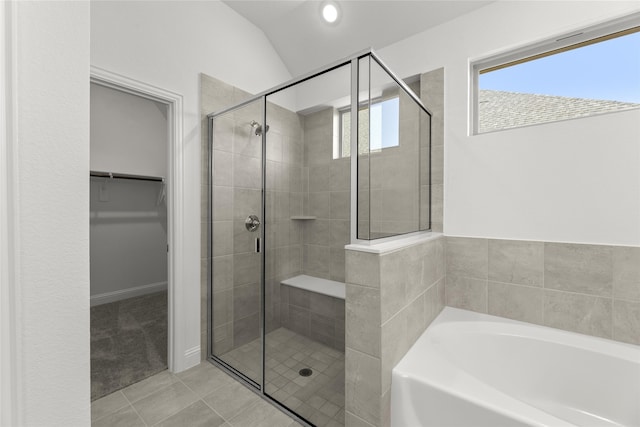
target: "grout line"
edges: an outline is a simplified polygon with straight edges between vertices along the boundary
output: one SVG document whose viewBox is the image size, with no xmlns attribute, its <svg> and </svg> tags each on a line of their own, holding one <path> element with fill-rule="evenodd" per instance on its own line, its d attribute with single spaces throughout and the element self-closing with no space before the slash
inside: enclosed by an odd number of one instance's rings
<svg viewBox="0 0 640 427">
<path fill-rule="evenodd" d="M 540 286 L 527 284 L 514 283 L 510 282 L 506 282 L 497 280 L 493 280 L 489 279 L 488 282 L 502 284 L 506 285 L 510 285 L 524 287 L 539 289 L 543 290 L 544 288 L 542 284 Z"/>
<path fill-rule="evenodd" d="M 373 356 L 369 354 L 353 348 L 349 347 L 345 348 L 347 349 L 354 352 L 359 353 L 368 357 L 376 359 L 381 362 L 381 357 Z M 346 351 L 345 353 L 345 360 L 346 358 Z"/>
<path fill-rule="evenodd" d="M 192 405 L 198 402 L 196 400 L 185 407 L 159 420 L 155 423 L 152 425 L 155 426 L 164 421 L 175 415 Z"/>
<path fill-rule="evenodd" d="M 611 313 L 610 326 L 610 330 L 609 339 L 615 340 L 614 334 L 614 330 L 615 306 L 615 300 L 612 296 L 611 303 Z"/>
<path fill-rule="evenodd" d="M 547 297 L 547 293 L 545 292 L 547 288 L 546 283 L 545 270 L 545 251 L 546 245 L 542 242 L 541 270 L 542 268 L 542 287 L 543 291 L 542 300 L 542 304 L 541 311 L 542 309 L 541 318 L 541 323 L 546 326 L 545 305 Z"/>
<path fill-rule="evenodd" d="M 443 276 L 430 285 L 428 287 L 412 300 L 400 309 L 392 316 L 380 325 L 380 327 L 382 327 L 399 315 L 400 313 L 406 309 L 418 299 L 423 296 L 426 298 L 426 293 L 432 288 L 437 285 L 437 283 L 445 277 L 446 276 Z"/>
<path fill-rule="evenodd" d="M 178 382 L 182 383 L 186 388 L 197 396 L 199 395 L 184 384 L 177 375 L 175 375 L 169 371 L 169 375 L 175 379 L 172 383 L 165 386 L 157 389 L 139 398 L 133 403 L 126 395 L 124 397 L 129 401 L 131 406 L 136 413 L 140 418 L 147 426 L 149 425 L 140 414 L 136 408 L 134 404 L 139 402 L 144 399 L 154 394 L 159 392 L 172 386 Z M 178 411 L 172 413 L 158 421 L 152 425 L 155 425 L 163 421 L 195 403 L 196 402 L 191 403 Z"/>
<path fill-rule="evenodd" d="M 540 289 L 544 291 L 549 291 L 565 293 L 578 295 L 598 298 L 605 299 L 616 299 L 612 296 L 605 296 L 572 291 L 568 290 L 561 289 L 557 289 L 545 287 L 518 284 L 514 283 L 503 282 L 492 280 L 486 280 L 487 283 L 491 282 L 503 284 L 508 285 Z M 480 279 L 476 277 L 472 277 L 454 274 L 450 275 L 461 278 L 476 280 L 481 281 L 485 281 L 485 279 Z"/>
<path fill-rule="evenodd" d="M 143 423 L 146 426 L 148 426 L 147 422 L 144 419 L 137 410 L 133 404 L 126 395 L 123 394 L 125 393 L 122 393 L 125 398 L 129 404 L 129 405 L 134 411 L 139 418 Z"/>
<path fill-rule="evenodd" d="M 160 374 L 161 373 L 165 371 L 161 371 L 161 372 L 153 375 L 153 376 L 149 377 L 146 378 L 136 383 L 134 383 L 128 386 L 121 390 L 125 396 L 127 399 L 132 405 L 148 397 L 153 394 L 170 386 L 176 382 L 177 381 L 174 381 L 169 384 L 159 388 L 157 388 L 150 392 L 139 397 L 134 401 L 131 401 L 126 395 L 123 391 L 125 389 L 151 378 L 156 375 Z M 176 378 L 178 377 L 168 371 L 168 368 L 166 371 L 168 372 L 171 377 Z"/>
<path fill-rule="evenodd" d="M 261 402 L 264 402 L 272 406 L 269 402 L 265 401 L 259 394 L 255 394 L 255 398 L 258 399 L 244 407 L 236 414 L 228 420 L 225 421 L 230 424 L 229 425 L 233 426 L 232 420 L 235 419 L 243 413 L 257 405 Z M 250 391 L 253 395 L 254 393 Z"/>
<path fill-rule="evenodd" d="M 130 405 L 131 407 L 134 411 L 138 417 L 143 423 L 146 426 L 150 426 L 147 423 L 137 410 L 131 403 Z"/>
<path fill-rule="evenodd" d="M 189 387 L 187 383 L 184 382 L 181 378 L 176 376 L 177 380 L 183 384 L 186 388 L 192 392 L 197 396 L 199 400 L 203 400 L 204 396 L 200 396 L 193 388 Z M 210 389 L 210 393 L 207 393 L 207 395 L 211 394 L 212 392 L 221 388 L 225 386 L 224 385 L 220 385 L 220 386 Z M 200 362 L 203 363 L 205 362 Z"/>
<path fill-rule="evenodd" d="M 362 418 L 354 413 L 350 411 L 346 411 L 345 409 L 345 423 L 346 421 L 346 416 L 347 412 L 354 417 L 363 422 L 368 426 L 369 426 L 373 427 L 374 426 L 367 421 Z"/>
<path fill-rule="evenodd" d="M 159 420 L 155 423 L 152 425 L 156 425 L 164 421 L 196 403 L 198 400 L 202 400 L 197 393 L 196 393 L 180 380 L 180 378 L 174 375 L 177 381 L 169 385 L 173 385 L 178 382 L 182 383 L 187 389 L 188 390 L 198 397 L 198 399 L 197 400 L 178 410 Z M 158 389 L 161 390 L 168 387 L 169 386 Z M 132 403 L 132 405 L 133 406 L 135 411 L 135 408 Z M 143 421 L 144 423 L 144 418 Z"/>
<path fill-rule="evenodd" d="M 613 301 L 614 298 L 611 296 L 605 296 L 590 294 L 579 292 L 570 291 L 566 290 L 549 288 L 546 288 L 543 290 L 547 291 L 564 293 L 589 297 L 602 299 L 609 300 Z"/>
<path fill-rule="evenodd" d="M 210 405 L 204 400 L 204 398 L 199 399 L 210 409 L 222 419 L 223 419 L 225 423 L 229 423 L 230 425 L 230 422 L 219 413 Z"/>
</svg>

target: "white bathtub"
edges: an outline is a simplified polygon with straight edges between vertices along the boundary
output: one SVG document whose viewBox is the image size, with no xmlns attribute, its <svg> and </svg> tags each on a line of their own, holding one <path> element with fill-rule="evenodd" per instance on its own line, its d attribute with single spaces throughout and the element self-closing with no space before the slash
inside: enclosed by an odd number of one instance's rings
<svg viewBox="0 0 640 427">
<path fill-rule="evenodd" d="M 492 316 L 446 307 L 393 370 L 391 397 L 391 423 L 392 427 L 447 426 L 472 427 L 558 426 L 640 426 L 640 347 Z"/>
</svg>

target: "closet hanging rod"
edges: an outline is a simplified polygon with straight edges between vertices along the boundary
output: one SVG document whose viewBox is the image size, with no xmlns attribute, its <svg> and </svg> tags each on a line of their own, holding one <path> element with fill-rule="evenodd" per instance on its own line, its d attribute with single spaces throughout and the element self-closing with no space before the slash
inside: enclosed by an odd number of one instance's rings
<svg viewBox="0 0 640 427">
<path fill-rule="evenodd" d="M 149 176 L 128 174 L 120 173 L 108 172 L 94 171 L 90 171 L 90 176 L 93 177 L 109 178 L 114 179 L 124 179 L 137 180 L 159 182 L 164 182 L 164 178 L 162 177 Z"/>
</svg>

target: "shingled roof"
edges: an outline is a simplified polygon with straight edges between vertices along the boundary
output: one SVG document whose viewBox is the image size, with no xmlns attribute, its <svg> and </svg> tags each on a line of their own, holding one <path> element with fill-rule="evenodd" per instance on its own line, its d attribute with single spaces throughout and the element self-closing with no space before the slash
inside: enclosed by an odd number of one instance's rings
<svg viewBox="0 0 640 427">
<path fill-rule="evenodd" d="M 599 113 L 617 111 L 640 107 L 640 104 L 613 101 L 555 96 L 488 90 L 479 90 L 479 132 L 485 132 L 495 130 L 517 127 L 546 122 L 581 117 Z"/>
</svg>

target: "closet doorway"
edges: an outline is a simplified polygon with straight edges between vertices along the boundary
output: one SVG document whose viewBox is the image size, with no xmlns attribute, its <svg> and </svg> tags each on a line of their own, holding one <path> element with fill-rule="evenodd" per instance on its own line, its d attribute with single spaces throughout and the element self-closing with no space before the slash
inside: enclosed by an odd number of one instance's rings
<svg viewBox="0 0 640 427">
<path fill-rule="evenodd" d="M 165 100 L 102 80 L 93 76 L 91 83 L 90 200 L 91 320 L 91 399 L 94 400 L 135 383 L 170 367 L 171 363 L 171 260 L 168 256 L 171 238 L 170 171 L 170 148 L 172 140 L 172 114 L 175 106 Z"/>
</svg>

